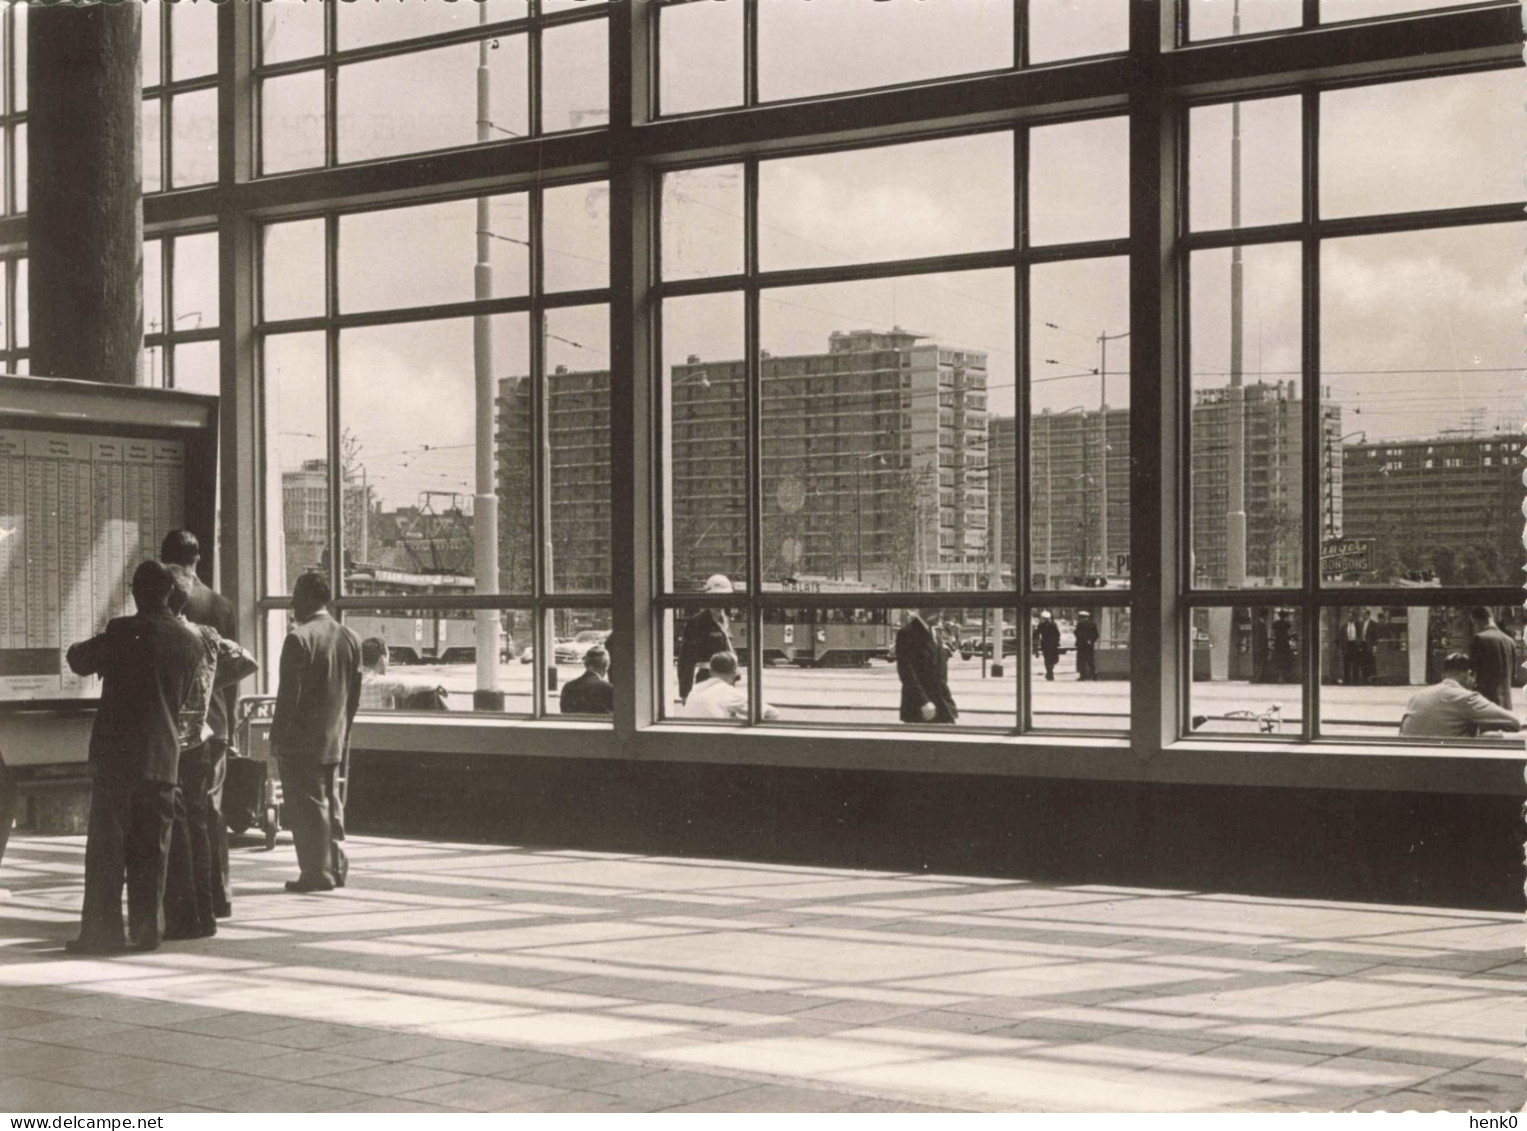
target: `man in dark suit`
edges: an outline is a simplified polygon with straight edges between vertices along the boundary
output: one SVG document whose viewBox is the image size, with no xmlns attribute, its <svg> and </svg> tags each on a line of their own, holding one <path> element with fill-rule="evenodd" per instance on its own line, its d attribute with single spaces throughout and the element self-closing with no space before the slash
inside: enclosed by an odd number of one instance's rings
<svg viewBox="0 0 1527 1131">
<path fill-rule="evenodd" d="M 77 953 L 111 953 L 130 945 L 139 950 L 156 950 L 165 931 L 163 906 L 177 776 L 181 713 L 195 697 L 205 650 L 201 637 L 171 613 L 167 604 L 175 577 L 158 561 L 145 561 L 136 568 L 131 583 L 137 614 L 110 620 L 104 633 L 69 648 L 65 658 L 75 674 L 101 676 L 104 684 L 89 743 L 92 792 L 86 853 L 84 901 L 80 936 L 67 947 Z M 128 896 L 128 931 L 124 933 L 121 905 L 124 877 Z"/>
<path fill-rule="evenodd" d="M 733 652 L 724 609 L 706 609 L 699 612 L 685 623 L 678 651 L 678 676 L 680 699 L 685 700 L 696 680 L 696 669 L 707 665 L 712 656 L 721 652 Z M 714 594 L 732 594 L 733 588 L 730 579 L 721 573 L 707 579 L 703 591 Z M 709 679 L 710 674 L 707 666 L 699 680 Z"/>
<path fill-rule="evenodd" d="M 920 613 L 914 612 L 898 632 L 894 644 L 898 674 L 901 684 L 900 720 L 909 723 L 954 723 L 959 715 L 947 682 L 948 657 L 952 648 L 942 640 L 938 629 L 923 618 L 937 619 L 931 609 Z"/>
<path fill-rule="evenodd" d="M 604 648 L 596 646 L 587 651 L 584 657 L 585 673 L 567 683 L 560 693 L 560 712 L 565 715 L 577 714 L 604 715 L 613 715 L 613 688 L 605 676 L 608 670 L 608 655 Z"/>
<path fill-rule="evenodd" d="M 1088 610 L 1080 610 L 1077 614 L 1077 620 L 1074 632 L 1074 639 L 1076 655 L 1076 666 L 1079 680 L 1097 680 L 1096 647 L 1100 637 L 1099 629 Z"/>
<path fill-rule="evenodd" d="M 1512 679 L 1517 663 L 1515 645 L 1511 638 L 1498 627 L 1489 608 L 1477 605 L 1470 613 L 1474 634 L 1470 644 L 1469 655 L 1474 675 L 1474 688 L 1487 699 L 1506 710 L 1512 710 Z"/>
<path fill-rule="evenodd" d="M 1042 656 L 1045 669 L 1045 680 L 1054 681 L 1054 671 L 1060 655 L 1060 633 L 1051 613 L 1046 609 L 1040 613 L 1040 618 L 1033 635 L 1033 652 L 1035 656 Z"/>
<path fill-rule="evenodd" d="M 231 915 L 228 834 L 222 803 L 233 714 L 237 691 L 236 685 L 229 685 L 216 693 L 209 704 L 207 722 L 213 733 L 205 745 L 206 761 L 206 826 L 211 849 L 213 902 L 216 918 L 226 918 Z M 181 615 L 193 624 L 211 627 L 224 640 L 236 643 L 236 617 L 231 601 L 201 582 L 196 572 L 200 557 L 199 541 L 192 531 L 181 529 L 169 532 L 162 541 L 160 558 L 189 588 Z"/>
<path fill-rule="evenodd" d="M 296 624 L 285 638 L 279 666 L 279 686 L 270 736 L 271 747 L 279 767 L 285 809 L 292 830 L 300 871 L 300 878 L 286 883 L 288 892 L 320 892 L 344 886 L 349 866 L 339 842 L 344 839 L 342 806 L 337 790 L 337 777 L 361 693 L 361 652 L 357 635 L 334 620 L 327 608 L 332 596 L 328 581 L 319 573 L 307 573 L 298 578 L 292 594 Z"/>
</svg>

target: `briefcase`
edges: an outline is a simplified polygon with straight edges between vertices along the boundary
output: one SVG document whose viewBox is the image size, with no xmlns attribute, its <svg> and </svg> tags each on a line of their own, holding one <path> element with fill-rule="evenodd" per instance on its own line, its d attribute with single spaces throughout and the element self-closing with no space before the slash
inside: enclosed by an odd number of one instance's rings
<svg viewBox="0 0 1527 1131">
<path fill-rule="evenodd" d="M 223 798 L 223 809 L 225 820 L 230 831 L 239 834 L 261 824 L 268 802 L 268 766 L 264 761 L 248 757 L 230 755 L 228 759 Z"/>
</svg>

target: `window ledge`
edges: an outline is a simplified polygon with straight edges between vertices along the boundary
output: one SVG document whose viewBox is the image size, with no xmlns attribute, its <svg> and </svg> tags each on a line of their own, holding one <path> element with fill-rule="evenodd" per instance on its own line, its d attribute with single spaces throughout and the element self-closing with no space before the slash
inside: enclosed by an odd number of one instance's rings
<svg viewBox="0 0 1527 1131">
<path fill-rule="evenodd" d="M 1292 745 L 1194 740 L 1173 743 L 1149 755 L 1136 754 L 1124 737 L 1056 735 L 1003 736 L 906 730 L 850 733 L 783 727 L 752 728 L 658 724 L 624 737 L 602 722 L 414 717 L 358 719 L 352 745 L 363 751 L 668 761 L 806 769 L 1033 777 L 1164 784 L 1432 792 L 1517 796 L 1523 792 L 1524 751 L 1504 748 L 1394 747 L 1333 744 Z"/>
</svg>

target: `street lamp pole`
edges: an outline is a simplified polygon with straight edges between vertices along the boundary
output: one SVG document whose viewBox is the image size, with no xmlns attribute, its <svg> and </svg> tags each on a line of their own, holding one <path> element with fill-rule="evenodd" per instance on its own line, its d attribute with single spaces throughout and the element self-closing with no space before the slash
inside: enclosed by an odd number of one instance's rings
<svg viewBox="0 0 1527 1131">
<path fill-rule="evenodd" d="M 1107 367 L 1106 363 L 1107 345 L 1109 341 L 1121 340 L 1130 336 L 1130 331 L 1112 335 L 1100 333 L 1098 340 L 1100 347 L 1100 461 L 1101 465 L 1100 482 L 1099 557 L 1100 573 L 1106 577 L 1108 573 L 1108 448 L 1108 409 L 1106 393 Z M 1084 561 L 1083 572 L 1087 568 Z"/>
<path fill-rule="evenodd" d="M 491 317 L 481 314 L 474 317 L 473 330 L 476 424 L 476 476 L 473 527 L 474 538 L 475 592 L 481 596 L 498 593 L 499 551 L 495 456 L 496 399 L 492 357 Z M 473 707 L 480 710 L 503 710 L 504 697 L 499 685 L 500 619 L 497 610 L 486 609 L 476 612 L 476 688 Z M 489 198 L 481 195 L 476 200 L 476 258 L 474 266 L 474 297 L 480 302 L 493 298 L 490 246 Z M 490 101 L 489 40 L 478 42 L 478 64 L 476 72 L 476 134 L 479 144 L 491 140 L 489 113 Z M 488 19 L 487 5 L 480 5 L 479 22 L 484 25 Z"/>
</svg>

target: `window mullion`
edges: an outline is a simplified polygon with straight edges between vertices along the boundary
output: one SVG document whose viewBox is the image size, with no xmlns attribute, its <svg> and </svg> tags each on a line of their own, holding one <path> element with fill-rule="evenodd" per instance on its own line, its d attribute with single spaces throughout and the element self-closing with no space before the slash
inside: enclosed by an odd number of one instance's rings
<svg viewBox="0 0 1527 1131">
<path fill-rule="evenodd" d="M 1325 476 L 1319 472 L 1323 440 L 1323 391 L 1320 370 L 1320 242 L 1317 225 L 1318 218 L 1320 99 L 1318 91 L 1308 90 L 1303 93 L 1301 173 L 1302 214 L 1306 232 L 1301 242 L 1302 264 L 1302 322 L 1301 347 L 1304 473 L 1302 477 L 1304 540 L 1302 626 L 1305 661 L 1302 684 L 1303 738 L 1312 741 L 1320 732 L 1320 613 L 1317 597 L 1321 583 L 1320 560 L 1323 520 L 1322 495 Z M 1318 7 L 1318 0 L 1310 0 L 1308 7 Z"/>
</svg>

